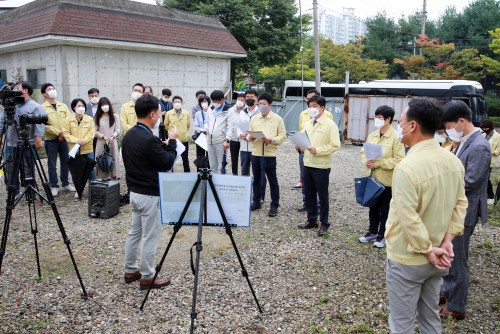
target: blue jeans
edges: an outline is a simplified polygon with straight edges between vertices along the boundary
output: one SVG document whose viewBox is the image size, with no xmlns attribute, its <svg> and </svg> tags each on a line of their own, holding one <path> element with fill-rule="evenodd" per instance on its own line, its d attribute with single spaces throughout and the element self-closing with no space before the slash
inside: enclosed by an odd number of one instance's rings
<svg viewBox="0 0 500 334">
<path fill-rule="evenodd" d="M 58 188 L 57 166 L 57 157 L 59 154 L 60 166 L 60 177 L 61 183 L 63 187 L 69 185 L 68 177 L 69 171 L 67 161 L 68 161 L 69 147 L 66 141 L 61 142 L 57 140 L 45 140 L 45 149 L 47 154 L 48 160 L 48 167 L 49 179 L 50 187 Z"/>
<path fill-rule="evenodd" d="M 253 203 L 259 204 L 264 198 L 265 187 L 266 181 L 266 176 L 269 181 L 271 197 L 271 202 L 270 206 L 275 208 L 279 207 L 279 201 L 280 197 L 279 188 L 276 171 L 276 157 L 267 157 L 253 156 L 252 154 L 251 158 L 252 170 L 254 178 L 253 183 Z"/>
<path fill-rule="evenodd" d="M 12 179 L 12 172 L 15 156 L 18 150 L 17 147 L 6 146 L 4 154 L 5 160 L 5 176 L 4 180 L 7 185 L 11 184 L 17 187 L 16 192 L 16 196 L 19 192 L 19 175 L 21 175 L 22 180 L 34 177 L 35 173 L 35 164 L 32 158 L 31 152 L 25 152 L 23 162 L 24 178 L 21 172 L 21 166 L 19 166 L 18 174 Z"/>
</svg>

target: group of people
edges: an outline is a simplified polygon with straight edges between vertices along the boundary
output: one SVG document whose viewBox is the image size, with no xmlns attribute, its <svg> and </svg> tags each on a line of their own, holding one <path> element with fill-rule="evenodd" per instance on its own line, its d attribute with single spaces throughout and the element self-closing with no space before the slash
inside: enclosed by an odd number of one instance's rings
<svg viewBox="0 0 500 334">
<path fill-rule="evenodd" d="M 437 333 L 441 331 L 440 317 L 464 318 L 470 281 L 468 263 L 470 238 L 479 219 L 485 224 L 487 217 L 488 193 L 493 191 L 489 177 L 500 151 L 500 135 L 495 131 L 493 122 L 485 119 L 477 129 L 473 124 L 471 110 L 463 101 L 453 100 L 442 105 L 432 98 L 413 98 L 402 113 L 396 130 L 391 126 L 396 112 L 386 105 L 375 110 L 374 124 L 377 130 L 368 136 L 367 142 L 382 145 L 382 156 L 375 160 L 368 160 L 361 149 L 361 160 L 367 172 L 385 186 L 384 193 L 369 210 L 369 225 L 367 233 L 358 240 L 364 244 L 373 241 L 376 248 L 387 248 L 386 277 L 390 311 L 389 324 L 393 332 L 413 332 L 414 320 L 418 320 L 421 333 Z M 241 164 L 241 175 L 253 175 L 251 210 L 261 210 L 267 181 L 270 186 L 269 216 L 276 217 L 280 201 L 280 190 L 276 172 L 278 147 L 287 138 L 283 119 L 272 111 L 273 95 L 251 89 L 239 95 L 236 104 L 230 107 L 221 90 L 214 90 L 209 96 L 203 91 L 196 92 L 198 103 L 190 113 L 182 108 L 183 98 L 175 95 L 170 102 L 171 91 L 163 88 L 161 100 L 153 96 L 152 88 L 138 83 L 132 87 L 131 100 L 123 105 L 118 119 L 108 98 L 99 96 L 99 89 L 93 88 L 88 91 L 89 102 L 76 98 L 71 103 L 70 108 L 57 100 L 57 92 L 54 85 L 47 83 L 40 88 L 45 101 L 41 106 L 32 100 L 33 86 L 23 81 L 15 86 L 23 95 L 25 102 L 16 108 L 16 117 L 21 114 L 48 115 L 48 123 L 31 126 L 30 135 L 36 149 L 45 146 L 48 158 L 49 180 L 53 196 L 59 191 L 56 163 L 59 154 L 61 187 L 66 190 L 74 191 L 68 180 L 68 150 L 78 143 L 79 153 L 92 159 L 109 145 L 118 162 L 117 136 L 123 131 L 123 159 L 132 212 L 132 225 L 128 233 L 125 251 L 125 282 L 130 283 L 138 280 L 141 289 L 162 287 L 171 283 L 168 278 L 158 278 L 154 281 L 154 260 L 161 229 L 160 225 L 158 172 L 172 171 L 178 140 L 188 149 L 188 133 L 193 119 L 195 127 L 195 136 L 206 135 L 207 152 L 200 147 L 195 148 L 197 157 L 207 154 L 213 173 L 225 172 L 226 151 L 230 151 L 232 174 L 238 175 L 238 159 Z M 307 108 L 300 115 L 299 128 L 307 134 L 310 144 L 307 148 L 298 147 L 303 204 L 298 210 L 307 214 L 305 222 L 297 226 L 301 229 L 317 229 L 319 237 L 327 233 L 329 226 L 329 179 L 332 155 L 340 148 L 339 132 L 331 113 L 326 110 L 326 99 L 314 90 L 306 94 Z M 7 134 L 6 162 L 17 150 L 15 134 Z M 97 176 L 119 177 L 119 167 L 108 175 L 98 170 Z M 190 171 L 187 153 L 182 157 L 184 172 Z M 162 123 L 165 127 L 164 141 L 159 129 Z M 5 116 L 0 121 L 0 132 L 5 125 Z M 137 254 L 142 241 L 141 258 Z"/>
<path fill-rule="evenodd" d="M 461 100 L 452 100 L 442 105 L 430 98 L 413 98 L 402 114 L 396 131 L 391 125 L 396 112 L 388 106 L 379 107 L 375 112 L 374 126 L 378 129 L 368 136 L 367 143 L 382 145 L 382 156 L 376 160 L 366 160 L 363 148 L 361 152 L 362 160 L 368 174 L 375 178 L 386 187 L 376 204 L 369 208 L 369 227 L 367 233 L 358 240 L 363 243 L 374 241 L 374 247 L 387 247 L 386 277 L 390 311 L 389 324 L 394 333 L 414 333 L 414 319 L 418 320 L 421 333 L 441 333 L 440 317 L 461 320 L 467 316 L 466 308 L 470 279 L 468 260 L 470 239 L 478 222 L 487 223 L 488 191 L 493 199 L 490 173 L 500 152 L 500 138 L 491 120 L 484 120 L 477 129 L 473 124 L 471 109 Z"/>
</svg>

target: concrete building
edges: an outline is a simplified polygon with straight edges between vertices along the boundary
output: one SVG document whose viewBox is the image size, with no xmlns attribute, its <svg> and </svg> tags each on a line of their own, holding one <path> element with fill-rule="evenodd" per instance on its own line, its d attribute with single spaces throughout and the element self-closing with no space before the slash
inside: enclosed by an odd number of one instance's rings
<svg viewBox="0 0 500 334">
<path fill-rule="evenodd" d="M 246 52 L 217 18 L 209 17 L 126 0 L 38 0 L 0 15 L 0 77 L 12 81 L 20 77 L 30 81 L 38 88 L 45 82 L 52 82 L 58 90 L 58 99 L 68 104 L 73 98 L 80 97 L 87 99 L 87 90 L 92 87 L 100 88 L 101 96 L 107 96 L 116 107 L 129 100 L 132 86 L 136 81 L 152 87 L 155 95 L 161 94 L 161 88 L 169 87 L 175 95 L 181 95 L 185 101 L 185 109 L 190 109 L 195 102 L 195 92 L 201 88 L 209 92 L 215 89 L 228 90 L 230 81 L 230 63 L 232 58 L 246 57 Z"/>
<path fill-rule="evenodd" d="M 330 39 L 336 44 L 346 44 L 356 39 L 356 36 L 364 36 L 366 33 L 366 27 L 363 19 L 355 16 L 354 12 L 354 8 L 343 8 L 343 14 L 335 16 L 327 14 L 325 11 L 320 12 L 319 17 L 319 31 L 322 36 Z"/>
</svg>

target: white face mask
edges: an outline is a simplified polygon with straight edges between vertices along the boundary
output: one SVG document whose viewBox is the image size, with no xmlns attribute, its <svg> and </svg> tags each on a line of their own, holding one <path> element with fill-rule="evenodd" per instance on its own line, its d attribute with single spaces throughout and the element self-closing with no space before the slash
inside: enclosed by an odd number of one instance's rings
<svg viewBox="0 0 500 334">
<path fill-rule="evenodd" d="M 319 114 L 319 110 L 316 108 L 310 108 L 309 111 L 309 115 L 311 119 L 316 118 Z"/>
<path fill-rule="evenodd" d="M 168 100 L 168 98 L 164 97 L 160 98 L 164 101 L 162 102 L 167 102 Z"/>
<path fill-rule="evenodd" d="M 201 106 L 203 110 L 207 110 L 209 105 L 207 104 L 209 103 L 203 102 L 205 103 L 201 103 Z"/>
<path fill-rule="evenodd" d="M 385 122 L 384 120 L 376 118 L 374 122 L 374 126 L 378 129 L 379 129 L 384 126 Z"/>
<path fill-rule="evenodd" d="M 259 106 L 259 112 L 263 114 L 267 114 L 269 112 L 270 108 L 271 107 L 265 106 Z"/>
<path fill-rule="evenodd" d="M 163 117 L 159 117 L 153 128 L 154 129 L 158 129 L 161 122 L 161 118 Z"/>
<path fill-rule="evenodd" d="M 403 134 L 403 129 L 411 123 L 407 123 L 402 129 L 398 123 L 397 130 L 397 138 L 398 140 L 402 140 L 403 137 L 409 133 Z"/>
<path fill-rule="evenodd" d="M 451 128 L 451 129 L 446 130 L 446 132 L 448 136 L 451 140 L 456 142 L 460 142 L 463 136 L 463 130 L 462 132 L 458 132 L 455 128 Z"/>
<path fill-rule="evenodd" d="M 240 108 L 244 107 L 245 103 L 241 101 L 238 100 L 236 103 L 236 105 L 239 109 Z"/>
<path fill-rule="evenodd" d="M 219 109 L 222 105 L 223 104 L 217 103 L 213 103 L 213 105 L 215 109 Z"/>
<path fill-rule="evenodd" d="M 92 97 L 94 98 L 90 98 L 92 99 L 90 100 L 92 104 L 97 104 L 99 102 L 99 98 L 97 97 Z"/>
<path fill-rule="evenodd" d="M 173 104 L 174 108 L 175 109 L 181 109 L 182 105 L 181 103 L 175 103 Z"/>
<path fill-rule="evenodd" d="M 103 105 L 101 108 L 103 112 L 109 112 L 110 107 L 108 106 L 110 105 Z"/>
<path fill-rule="evenodd" d="M 437 133 L 435 133 L 434 138 L 438 143 L 444 143 L 446 139 L 441 135 Z"/>
<path fill-rule="evenodd" d="M 57 98 L 57 91 L 54 89 L 47 92 L 49 98 L 53 99 Z"/>
<path fill-rule="evenodd" d="M 77 107 L 75 110 L 76 113 L 80 115 L 84 114 L 85 110 L 85 107 Z"/>
<path fill-rule="evenodd" d="M 133 100 L 135 101 L 142 96 L 142 94 L 138 92 L 133 91 L 131 95 L 132 99 Z"/>
</svg>

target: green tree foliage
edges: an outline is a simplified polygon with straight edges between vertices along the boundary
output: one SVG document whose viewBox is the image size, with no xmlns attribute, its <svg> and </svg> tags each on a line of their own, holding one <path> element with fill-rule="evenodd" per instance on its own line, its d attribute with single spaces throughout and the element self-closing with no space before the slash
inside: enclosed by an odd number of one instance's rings
<svg viewBox="0 0 500 334">
<path fill-rule="evenodd" d="M 490 57 L 482 55 L 481 58 L 485 63 L 487 72 L 496 76 L 500 78 L 500 28 L 495 28 L 497 29 L 489 31 L 489 34 L 493 37 L 493 41 L 489 46 L 492 52 L 496 56 Z"/>
<path fill-rule="evenodd" d="M 465 49 L 453 53 L 450 57 L 449 63 L 459 74 L 461 79 L 480 81 L 484 76 L 484 62 L 481 58 L 477 49 Z"/>
<path fill-rule="evenodd" d="M 237 71 L 242 70 L 254 75 L 261 66 L 272 66 L 285 63 L 294 57 L 299 50 L 300 18 L 296 15 L 297 9 L 293 0 L 255 0 L 251 1 L 243 0 L 163 0 L 163 6 L 211 16 L 218 17 L 225 26 L 245 49 L 248 55 L 247 59 L 234 60 L 233 70 Z M 310 16 L 305 15 L 303 19 L 305 28 L 310 25 Z M 224 41 L 218 41 L 214 40 L 213 43 L 224 43 Z"/>
</svg>

